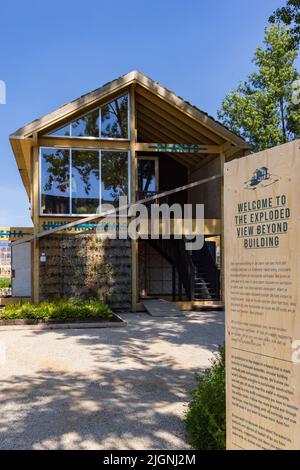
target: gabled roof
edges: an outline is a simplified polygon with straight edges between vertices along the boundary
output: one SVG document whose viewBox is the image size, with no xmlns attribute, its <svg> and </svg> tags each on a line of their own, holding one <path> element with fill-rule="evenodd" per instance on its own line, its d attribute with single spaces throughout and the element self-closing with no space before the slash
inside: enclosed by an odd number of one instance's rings
<svg viewBox="0 0 300 470">
<path fill-rule="evenodd" d="M 250 149 L 249 144 L 239 136 L 235 134 L 219 122 L 198 108 L 194 106 L 139 71 L 133 71 L 107 83 L 101 87 L 82 96 L 31 122 L 10 135 L 10 140 L 11 144 L 22 180 L 29 197 L 30 195 L 31 155 L 31 149 L 36 143 L 36 136 L 44 134 L 50 130 L 57 128 L 67 122 L 72 120 L 87 111 L 104 103 L 129 90 L 130 86 L 135 86 L 139 94 L 143 92 L 160 101 L 160 105 L 164 105 L 168 107 L 169 116 L 179 113 L 184 116 L 191 125 L 204 129 L 206 127 L 206 133 L 214 137 L 217 142 L 222 143 L 228 143 L 241 149 Z"/>
<path fill-rule="evenodd" d="M 61 121 L 72 117 L 73 114 L 92 106 L 101 100 L 107 98 L 111 95 L 118 92 L 134 83 L 136 83 L 158 95 L 161 98 L 182 111 L 202 124 L 212 129 L 226 140 L 246 148 L 250 147 L 245 140 L 233 133 L 223 125 L 203 111 L 183 99 L 139 71 L 133 71 L 107 83 L 101 87 L 82 96 L 31 122 L 10 135 L 10 139 L 23 139 L 30 138 L 33 133 L 38 133 L 42 131 L 46 128 L 52 126 Z"/>
</svg>

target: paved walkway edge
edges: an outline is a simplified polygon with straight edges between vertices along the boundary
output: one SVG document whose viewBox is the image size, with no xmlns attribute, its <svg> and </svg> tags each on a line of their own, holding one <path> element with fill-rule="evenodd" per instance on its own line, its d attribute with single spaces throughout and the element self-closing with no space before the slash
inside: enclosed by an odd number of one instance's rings
<svg viewBox="0 0 300 470">
<path fill-rule="evenodd" d="M 58 323 L 49 323 L 27 324 L 22 324 L 0 325 L 0 331 L 21 330 L 36 330 L 69 329 L 81 329 L 102 328 L 106 328 L 127 327 L 127 321 L 123 319 L 118 315 L 114 313 L 114 317 L 118 318 L 119 321 L 111 322 L 80 322 Z"/>
</svg>

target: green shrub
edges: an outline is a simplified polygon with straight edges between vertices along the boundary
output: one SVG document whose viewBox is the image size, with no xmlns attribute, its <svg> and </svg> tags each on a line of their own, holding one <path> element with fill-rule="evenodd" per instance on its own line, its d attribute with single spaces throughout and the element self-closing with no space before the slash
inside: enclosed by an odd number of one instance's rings
<svg viewBox="0 0 300 470">
<path fill-rule="evenodd" d="M 14 304 L 7 305 L 4 310 L 0 312 L 0 319 L 4 320 L 13 319 L 51 319 L 64 320 L 72 318 L 77 319 L 100 318 L 111 318 L 112 313 L 108 306 L 97 300 L 82 301 L 76 300 L 66 300 L 53 301 L 44 301 L 38 304 L 33 304 L 29 302 L 21 302 Z"/>
<path fill-rule="evenodd" d="M 220 347 L 215 359 L 212 362 L 212 366 L 201 374 L 196 376 L 197 386 L 196 390 L 192 392 L 192 401 L 190 402 L 186 416 L 186 423 L 189 442 L 193 448 L 201 450 L 221 450 L 225 449 L 226 443 L 226 424 L 225 385 L 225 352 L 224 347 Z"/>
<path fill-rule="evenodd" d="M 10 288 L 11 286 L 11 280 L 12 279 L 4 277 L 6 278 L 0 278 L 0 289 L 5 288 Z"/>
</svg>

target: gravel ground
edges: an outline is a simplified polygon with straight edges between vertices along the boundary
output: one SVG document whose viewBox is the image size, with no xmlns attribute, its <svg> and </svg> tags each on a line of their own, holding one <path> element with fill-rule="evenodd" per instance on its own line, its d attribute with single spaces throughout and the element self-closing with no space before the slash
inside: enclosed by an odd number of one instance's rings
<svg viewBox="0 0 300 470">
<path fill-rule="evenodd" d="M 7 358 L 0 363 L 1 398 L 0 421 L 0 449 L 188 449 L 183 419 L 190 393 L 194 386 L 194 374 L 208 365 L 212 354 L 224 340 L 224 314 L 219 312 L 188 312 L 183 317 L 163 318 L 154 318 L 144 314 L 122 314 L 128 322 L 128 328 L 41 331 L 15 330 L 0 332 L 0 353 L 5 349 Z"/>
</svg>

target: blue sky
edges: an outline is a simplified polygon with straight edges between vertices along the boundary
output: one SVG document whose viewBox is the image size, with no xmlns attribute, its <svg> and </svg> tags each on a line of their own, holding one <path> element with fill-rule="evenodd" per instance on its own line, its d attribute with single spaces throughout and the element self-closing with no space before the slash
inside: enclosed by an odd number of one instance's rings
<svg viewBox="0 0 300 470">
<path fill-rule="evenodd" d="M 0 79 L 7 83 L 7 105 L 0 105 L 0 147 L 1 169 L 0 225 L 17 226 L 32 225 L 28 209 L 29 205 L 8 140 L 9 134 L 21 126 L 67 102 L 117 77 L 134 69 L 140 70 L 187 100 L 214 116 L 223 99 L 253 68 L 251 61 L 255 49 L 262 41 L 267 19 L 274 9 L 285 4 L 284 0 L 88 0 L 80 3 L 69 0 L 19 0 L 15 1 L 3 0 L 0 7 Z"/>
</svg>

